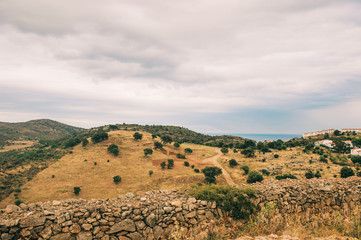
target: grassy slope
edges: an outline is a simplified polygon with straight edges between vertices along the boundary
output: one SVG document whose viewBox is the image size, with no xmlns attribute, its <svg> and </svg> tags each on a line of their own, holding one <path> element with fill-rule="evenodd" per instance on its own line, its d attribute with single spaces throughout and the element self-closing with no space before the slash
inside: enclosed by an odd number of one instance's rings
<svg viewBox="0 0 361 240">
<path fill-rule="evenodd" d="M 182 144 L 180 149 L 176 149 L 170 145 L 165 148 L 168 152 L 155 151 L 150 157 L 144 157 L 143 148 L 153 148 L 153 141 L 150 133 L 143 132 L 143 139 L 139 141 L 133 141 L 133 131 L 113 131 L 109 133 L 109 140 L 95 144 L 90 143 L 85 149 L 80 145 L 74 147 L 72 154 L 68 154 L 41 172 L 31 181 L 22 186 L 22 191 L 19 195 L 19 199 L 25 202 L 30 202 L 43 201 L 57 199 L 66 199 L 74 197 L 73 190 L 73 186 L 79 186 L 82 190 L 79 197 L 84 198 L 103 198 L 112 197 L 129 192 L 138 192 L 156 189 L 179 189 L 184 187 L 188 187 L 191 183 L 196 183 L 203 180 L 203 175 L 200 173 L 196 173 L 189 167 L 183 165 L 184 161 L 187 161 L 196 168 L 202 168 L 207 165 L 201 161 L 216 154 L 214 148 L 210 147 L 192 144 Z M 169 158 L 175 159 L 175 165 L 174 169 L 168 170 L 161 170 L 160 163 L 167 160 Z M 188 156 L 186 160 L 176 159 L 175 154 L 179 152 L 183 152 L 186 147 L 192 148 L 194 152 Z M 119 156 L 113 156 L 107 152 L 107 146 L 113 143 L 117 144 L 120 148 L 120 152 Z M 0 208 L 15 201 L 12 195 L 1 202 Z M 122 178 L 122 182 L 118 184 L 113 184 L 113 176 L 120 175 Z M 153 169 L 154 173 L 150 178 L 148 171 Z M 222 184 L 222 178 L 218 181 Z M 97 161 L 97 165 L 93 164 Z"/>
</svg>

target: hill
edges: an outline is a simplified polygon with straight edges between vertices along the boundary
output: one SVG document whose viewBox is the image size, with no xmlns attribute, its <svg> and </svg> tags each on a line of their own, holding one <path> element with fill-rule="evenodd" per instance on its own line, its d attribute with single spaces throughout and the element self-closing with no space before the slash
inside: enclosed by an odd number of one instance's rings
<svg viewBox="0 0 361 240">
<path fill-rule="evenodd" d="M 0 122 L 0 145 L 5 143 L 7 141 L 29 140 L 50 139 L 59 139 L 71 135 L 78 133 L 84 130 L 84 129 L 72 126 L 55 121 L 47 119 L 41 119 L 37 120 L 30 120 L 32 121 L 14 123 Z"/>
</svg>

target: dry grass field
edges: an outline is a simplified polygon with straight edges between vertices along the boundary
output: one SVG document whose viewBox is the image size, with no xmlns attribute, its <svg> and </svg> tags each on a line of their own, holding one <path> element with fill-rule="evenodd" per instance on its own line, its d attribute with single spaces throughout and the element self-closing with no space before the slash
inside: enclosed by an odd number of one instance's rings
<svg viewBox="0 0 361 240">
<path fill-rule="evenodd" d="M 266 153 L 256 152 L 256 157 L 252 158 L 246 158 L 243 154 L 230 152 L 224 155 L 217 160 L 221 163 L 222 167 L 226 169 L 237 184 L 246 182 L 248 175 L 244 175 L 244 171 L 239 166 L 246 165 L 250 167 L 250 171 L 258 171 L 265 169 L 272 173 L 268 176 L 262 176 L 266 179 L 275 177 L 272 172 L 276 175 L 290 173 L 301 179 L 305 179 L 304 173 L 310 169 L 315 173 L 317 170 L 321 172 L 322 178 L 334 178 L 334 174 L 340 177 L 340 170 L 343 166 L 331 163 L 329 159 L 327 164 L 319 161 L 320 156 L 312 153 L 304 153 L 300 147 L 279 151 L 273 150 L 273 152 Z M 238 166 L 231 168 L 228 161 L 231 159 L 235 159 L 239 164 Z M 280 156 L 277 158 L 273 157 L 276 153 Z"/>
<path fill-rule="evenodd" d="M 191 144 L 182 144 L 179 149 L 175 148 L 170 144 L 164 147 L 165 151 L 155 150 L 151 156 L 144 157 L 143 148 L 153 148 L 153 139 L 149 133 L 142 132 L 143 136 L 143 140 L 135 141 L 133 137 L 134 132 L 128 131 L 114 131 L 109 133 L 109 139 L 103 142 L 92 144 L 89 138 L 89 145 L 85 148 L 79 145 L 72 150 L 72 154 L 68 154 L 41 172 L 32 180 L 21 187 L 22 191 L 19 194 L 19 199 L 24 202 L 32 202 L 62 199 L 74 198 L 73 187 L 79 186 L 81 191 L 78 197 L 87 199 L 96 198 L 106 198 L 113 197 L 130 192 L 142 192 L 155 189 L 181 189 L 187 187 L 191 184 L 203 181 L 204 178 L 202 173 L 195 173 L 192 167 L 184 167 L 184 161 L 187 161 L 196 168 L 201 169 L 210 164 L 202 160 L 216 155 L 215 149 L 211 147 Z M 118 156 L 114 156 L 107 152 L 107 148 L 111 143 L 118 144 L 120 152 Z M 175 165 L 173 169 L 168 169 L 162 170 L 160 166 L 161 162 L 166 161 L 170 158 L 174 159 Z M 184 148 L 190 147 L 194 152 L 186 155 L 187 159 L 176 159 L 176 153 L 184 153 Z M 1 202 L 0 207 L 3 207 L 14 202 L 14 196 L 12 195 Z M 122 181 L 116 185 L 113 181 L 113 177 L 117 175 L 121 176 Z M 225 183 L 224 179 L 220 178 L 218 183 Z M 151 176 L 148 175 L 151 169 L 155 173 Z M 155 139 L 155 141 L 160 141 L 160 139 Z"/>
<path fill-rule="evenodd" d="M 0 148 L 0 152 L 4 152 L 12 150 L 16 150 L 25 148 L 33 146 L 36 142 L 37 141 L 29 141 L 23 140 L 25 141 L 12 141 L 11 140 L 10 145 L 5 145 L 4 147 Z"/>
</svg>

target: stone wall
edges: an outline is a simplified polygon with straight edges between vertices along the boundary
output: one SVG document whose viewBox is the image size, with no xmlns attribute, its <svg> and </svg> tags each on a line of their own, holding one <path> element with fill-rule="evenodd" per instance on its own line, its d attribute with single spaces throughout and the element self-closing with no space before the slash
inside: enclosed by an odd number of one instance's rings
<svg viewBox="0 0 361 240">
<path fill-rule="evenodd" d="M 222 211 L 212 202 L 201 201 L 175 191 L 153 191 L 142 195 L 134 195 L 130 193 L 115 199 L 97 200 L 86 200 L 72 199 L 64 201 L 56 201 L 41 203 L 20 204 L 20 208 L 10 204 L 6 209 L 0 210 L 0 225 L 1 239 L 118 239 L 122 240 L 131 239 L 168 239 L 176 221 L 188 228 L 202 225 L 206 226 L 210 221 L 223 215 Z M 275 206 L 273 218 L 288 222 L 289 216 L 301 216 L 301 222 L 314 222 L 316 217 L 323 219 L 331 218 L 333 213 L 347 217 L 360 212 L 361 194 L 361 178 L 354 177 L 346 179 L 324 180 L 270 180 L 252 185 L 256 190 L 256 198 L 252 200 L 258 207 L 262 208 L 268 203 L 273 202 Z"/>
<path fill-rule="evenodd" d="M 205 224 L 222 214 L 221 211 L 216 208 L 216 204 L 198 200 L 173 191 L 165 191 L 148 192 L 141 196 L 135 196 L 131 193 L 126 194 L 115 199 L 99 200 L 82 200 L 72 199 L 64 201 L 55 201 L 43 203 L 38 203 L 22 204 L 18 207 L 14 205 L 9 205 L 6 209 L 0 210 L 0 225 L 1 239 L 50 239 L 54 240 L 77 239 L 81 240 L 90 239 L 119 239 L 123 240 L 130 239 L 158 239 L 163 238 L 167 239 L 175 223 L 180 222 L 182 226 L 190 228 L 199 224 Z"/>
</svg>

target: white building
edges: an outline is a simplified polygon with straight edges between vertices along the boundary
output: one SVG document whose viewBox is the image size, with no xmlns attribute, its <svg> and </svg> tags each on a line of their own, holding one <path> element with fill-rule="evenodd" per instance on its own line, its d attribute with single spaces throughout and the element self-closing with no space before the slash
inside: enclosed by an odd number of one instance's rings
<svg viewBox="0 0 361 240">
<path fill-rule="evenodd" d="M 312 132 L 305 133 L 304 132 L 303 137 L 308 137 L 320 135 L 328 133 L 329 134 L 330 134 L 334 133 L 335 129 L 326 129 L 328 130 L 324 130 Z"/>
<path fill-rule="evenodd" d="M 334 146 L 334 144 L 332 140 L 321 140 L 316 142 L 315 141 L 315 146 L 325 146 L 329 148 L 333 148 Z"/>
<path fill-rule="evenodd" d="M 355 149 L 351 149 L 351 155 L 357 155 L 361 156 L 361 149 L 359 148 L 353 148 Z"/>
<path fill-rule="evenodd" d="M 351 132 L 361 133 L 361 128 L 353 128 L 355 129 L 349 128 L 345 128 L 347 129 L 341 129 L 340 132 L 343 133 L 350 132 L 353 133 Z"/>
<path fill-rule="evenodd" d="M 343 142 L 349 147 L 352 148 L 353 146 L 352 141 L 348 140 Z"/>
</svg>

